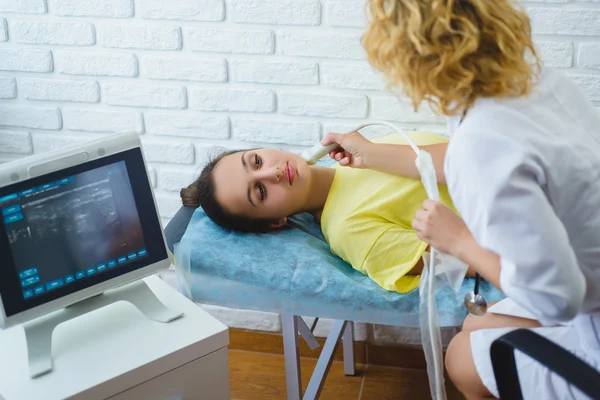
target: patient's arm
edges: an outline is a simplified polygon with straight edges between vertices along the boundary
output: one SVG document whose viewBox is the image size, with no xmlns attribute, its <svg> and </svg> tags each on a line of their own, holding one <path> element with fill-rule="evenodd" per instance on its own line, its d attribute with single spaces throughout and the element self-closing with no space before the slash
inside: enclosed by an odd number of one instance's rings
<svg viewBox="0 0 600 400">
<path fill-rule="evenodd" d="M 382 172 L 420 180 L 420 174 L 415 165 L 416 156 L 414 150 L 408 145 L 387 144 L 373 143 L 368 150 L 368 155 L 365 156 L 365 167 L 371 169 Z M 438 184 L 446 184 L 446 179 L 444 173 L 444 160 L 448 145 L 448 142 L 436 144 L 419 146 L 419 148 L 426 151 L 431 154 L 435 167 Z"/>
<path fill-rule="evenodd" d="M 414 230 L 391 224 L 391 226 L 378 237 L 372 245 L 362 261 L 350 259 L 352 255 L 358 255 L 362 252 L 350 252 L 349 257 L 346 261 L 350 263 L 354 268 L 366 274 L 374 281 L 385 289 L 405 293 L 419 286 L 419 275 L 423 267 L 422 255 L 428 246 L 418 238 Z"/>
</svg>

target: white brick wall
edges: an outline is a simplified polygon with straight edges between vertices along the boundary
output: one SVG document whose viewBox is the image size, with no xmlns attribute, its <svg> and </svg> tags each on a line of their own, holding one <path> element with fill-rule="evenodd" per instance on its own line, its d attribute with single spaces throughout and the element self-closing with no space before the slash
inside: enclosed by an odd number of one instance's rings
<svg viewBox="0 0 600 400">
<path fill-rule="evenodd" d="M 160 189 L 179 193 L 182 188 L 188 186 L 197 176 L 198 172 L 197 168 L 171 167 L 162 167 L 157 178 L 157 183 Z"/>
<path fill-rule="evenodd" d="M 330 0 L 326 2 L 327 23 L 332 26 L 339 27 L 365 27 L 367 24 L 367 20 L 365 14 L 365 6 L 366 2 L 362 0 Z"/>
<path fill-rule="evenodd" d="M 17 131 L 12 131 L 0 130 L 0 152 L 7 153 L 28 154 L 32 153 L 33 149 L 32 145 L 31 136 L 29 132 Z"/>
<path fill-rule="evenodd" d="M 12 48 L 4 48 L 0 48 L 0 70 L 9 71 L 40 72 L 52 72 L 53 68 L 53 60 L 51 51 L 42 49 Z"/>
<path fill-rule="evenodd" d="M 14 77 L 0 76 L 0 99 L 14 99 L 17 95 L 16 81 Z"/>
<path fill-rule="evenodd" d="M 105 83 L 103 95 L 105 103 L 109 105 L 120 106 L 166 108 L 186 108 L 186 93 L 184 88 L 180 86 L 172 86 L 149 84 L 140 84 L 134 83 L 132 84 L 113 81 Z"/>
<path fill-rule="evenodd" d="M 533 34 L 574 35 L 593 36 L 600 35 L 600 9 L 578 8 L 535 8 L 531 7 L 528 11 L 532 21 Z"/>
<path fill-rule="evenodd" d="M 40 14 L 45 13 L 47 9 L 46 4 L 46 0 L 0 0 L 0 12 L 26 13 L 35 14 Z"/>
<path fill-rule="evenodd" d="M 233 29 L 229 28 L 224 29 L 212 28 L 187 28 L 186 44 L 192 51 L 203 52 L 231 53 L 246 54 L 260 54 L 258 55 L 272 54 L 274 50 L 274 35 L 272 31 L 266 30 L 248 30 L 244 28 Z"/>
<path fill-rule="evenodd" d="M 263 112 L 273 112 L 275 109 L 275 96 L 273 91 L 262 89 L 243 89 L 201 88 L 194 87 L 190 89 L 190 107 L 193 109 L 209 111 L 237 111 L 254 112 L 258 113 Z"/>
<path fill-rule="evenodd" d="M 201 1 L 195 0 L 175 0 L 169 1 L 168 7 L 165 6 L 164 0 L 138 0 L 136 3 L 139 8 L 141 17 L 149 19 L 167 19 L 180 20 L 203 21 L 223 21 L 225 14 L 225 9 L 223 0 L 205 0 Z"/>
<path fill-rule="evenodd" d="M 216 139 L 227 139 L 229 136 L 229 120 L 226 116 L 205 114 L 188 111 L 178 113 L 171 113 L 145 112 L 145 119 L 146 129 L 149 134 Z"/>
<path fill-rule="evenodd" d="M 0 18 L 0 41 L 7 41 L 8 39 L 8 35 L 6 19 L 2 18 Z"/>
<path fill-rule="evenodd" d="M 596 69 L 600 70 L 600 41 L 595 43 L 584 43 L 579 46 L 578 59 L 578 65 L 583 68 Z"/>
<path fill-rule="evenodd" d="M 321 18 L 321 6 L 319 0 L 232 0 L 231 13 L 233 17 L 233 21 L 243 23 L 269 24 L 290 25 L 319 25 Z"/>
<path fill-rule="evenodd" d="M 194 164 L 195 156 L 195 151 L 192 142 L 186 140 L 145 138 L 143 142 L 146 161 L 152 163 L 169 163 L 190 165 Z"/>
<path fill-rule="evenodd" d="M 582 88 L 587 97 L 593 101 L 600 102 L 600 75 L 574 74 L 570 74 L 570 76 L 574 81 L 577 84 Z"/>
<path fill-rule="evenodd" d="M 136 55 L 124 53 L 116 53 L 108 54 L 99 52 L 83 51 L 60 51 L 54 51 L 56 69 L 59 73 L 70 75 L 110 76 L 123 77 L 136 77 L 138 74 L 138 63 Z"/>
<path fill-rule="evenodd" d="M 295 56 L 316 57 L 346 59 L 350 59 L 354 60 L 367 58 L 360 44 L 360 33 L 358 32 L 352 34 L 342 33 L 328 32 L 324 35 L 323 33 L 317 33 L 314 29 L 309 31 L 300 31 L 296 30 L 289 32 L 285 32 L 278 35 L 279 51 L 284 55 Z"/>
<path fill-rule="evenodd" d="M 285 114 L 324 117 L 357 118 L 366 118 L 368 111 L 367 96 L 360 94 L 323 94 L 311 92 L 302 92 L 280 91 L 279 102 L 280 111 Z"/>
<path fill-rule="evenodd" d="M 573 66 L 573 46 L 572 42 L 537 41 L 537 43 L 539 54 L 544 60 L 546 65 L 550 67 L 562 67 L 564 68 Z"/>
<path fill-rule="evenodd" d="M 134 131 L 141 134 L 163 221 L 168 221 L 179 208 L 178 190 L 194 178 L 211 155 L 217 154 L 214 146 L 237 149 L 259 146 L 275 146 L 298 152 L 319 140 L 328 131 L 348 130 L 368 119 L 389 119 L 410 130 L 422 127 L 443 133 L 444 123 L 424 106 L 415 114 L 406 99 L 398 99 L 385 90 L 383 78 L 369 67 L 360 39 L 366 25 L 364 0 L 0 0 L 0 162 L 92 139 L 117 131 Z M 600 110 L 600 0 L 531 0 L 522 2 L 532 17 L 535 42 L 546 65 L 567 72 Z M 224 309 L 215 313 L 230 325 L 279 331 L 279 319 Z M 364 131 L 371 138 L 388 130 L 376 128 Z"/>
<path fill-rule="evenodd" d="M 99 45 L 109 48 L 142 49 L 155 50 L 179 50 L 181 47 L 181 32 L 179 26 L 165 25 L 158 26 L 154 25 L 142 25 L 136 22 L 120 23 L 103 22 L 98 24 Z"/>
<path fill-rule="evenodd" d="M 321 67 L 321 75 L 323 78 L 323 84 L 328 87 L 332 88 L 351 89 L 362 89 L 385 90 L 384 82 L 380 73 L 376 72 L 368 65 L 359 65 L 347 63 L 331 62 L 324 62 Z"/>
<path fill-rule="evenodd" d="M 143 56 L 141 63 L 143 66 L 142 74 L 146 77 L 153 79 L 178 80 L 184 80 L 221 83 L 227 81 L 227 69 L 225 59 L 221 58 L 205 58 L 201 62 L 193 57 L 188 57 L 174 56 L 170 55 L 150 56 Z"/>
<path fill-rule="evenodd" d="M 66 101 L 96 103 L 100 101 L 100 88 L 98 82 L 94 81 L 73 80 L 29 78 L 23 78 L 20 82 L 20 89 L 25 99 L 34 100 Z"/>
<path fill-rule="evenodd" d="M 144 132 L 144 125 L 141 112 L 125 110 L 98 110 L 86 108 L 80 108 L 64 107 L 62 110 L 65 128 L 74 131 L 99 132 L 109 133 L 123 131 L 133 131 L 140 134 Z"/>
<path fill-rule="evenodd" d="M 69 0 L 57 0 L 52 3 L 56 9 L 56 14 L 63 16 L 83 16 L 106 17 L 129 17 L 133 16 L 134 10 L 132 0 L 97 0 L 93 1 Z"/>
<path fill-rule="evenodd" d="M 294 85 L 317 85 L 319 82 L 319 75 L 318 64 L 315 62 L 295 61 L 291 62 L 281 61 L 268 61 L 248 59 L 238 59 L 236 60 L 231 60 L 229 64 L 232 76 L 232 80 L 236 82 L 253 83 L 264 83 Z"/>
<path fill-rule="evenodd" d="M 38 44 L 70 45 L 75 46 L 90 46 L 95 44 L 95 35 L 93 25 L 88 23 L 68 22 L 45 22 L 42 20 L 18 20 L 13 22 L 11 28 L 12 36 L 17 43 Z"/>
<path fill-rule="evenodd" d="M 34 151 L 39 153 L 59 149 L 65 146 L 71 146 L 75 144 L 82 143 L 92 139 L 98 138 L 98 136 L 84 136 L 67 134 L 55 135 L 48 134 L 45 132 L 36 132 L 32 134 L 32 140 Z"/>
<path fill-rule="evenodd" d="M 314 122 L 301 122 L 288 119 L 268 120 L 253 118 L 237 118 L 233 120 L 232 127 L 234 137 L 239 140 L 248 142 L 269 143 L 301 145 L 309 146 L 319 141 L 320 137 L 320 127 L 318 123 Z"/>
<path fill-rule="evenodd" d="M 50 106 L 41 107 L 29 105 L 12 105 L 9 103 L 0 103 L 0 121 L 2 121 L 2 126 L 25 128 L 33 128 L 49 130 L 59 130 L 62 126 L 62 120 L 59 108 Z"/>
</svg>

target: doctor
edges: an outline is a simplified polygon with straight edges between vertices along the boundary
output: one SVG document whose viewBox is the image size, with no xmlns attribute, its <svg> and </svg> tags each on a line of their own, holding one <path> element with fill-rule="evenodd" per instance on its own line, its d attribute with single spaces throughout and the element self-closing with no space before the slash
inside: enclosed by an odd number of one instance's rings
<svg viewBox="0 0 600 400">
<path fill-rule="evenodd" d="M 578 87 L 560 73 L 541 67 L 531 37 L 530 21 L 525 12 L 514 8 L 510 0 L 369 0 L 371 20 L 363 39 L 371 64 L 384 73 L 391 86 L 400 86 L 417 108 L 424 100 L 449 117 L 448 125 L 451 138 L 447 151 L 444 168 L 450 194 L 464 222 L 439 203 L 426 201 L 412 223 L 421 238 L 439 250 L 459 258 L 506 294 L 508 298 L 490 309 L 491 313 L 482 318 L 467 318 L 463 331 L 452 340 L 447 351 L 446 364 L 450 377 L 467 399 L 499 397 L 489 355 L 490 345 L 495 339 L 516 327 L 528 327 L 571 351 L 595 368 L 600 368 L 600 181 L 600 117 Z M 394 173 L 398 164 L 415 160 L 398 159 L 394 145 L 375 145 L 354 132 L 349 135 L 329 134 L 322 144 L 338 143 L 340 147 L 330 154 L 343 165 Z M 584 398 L 577 390 L 539 364 L 518 354 L 517 361 L 524 398 L 529 399 L 551 399 Z"/>
</svg>

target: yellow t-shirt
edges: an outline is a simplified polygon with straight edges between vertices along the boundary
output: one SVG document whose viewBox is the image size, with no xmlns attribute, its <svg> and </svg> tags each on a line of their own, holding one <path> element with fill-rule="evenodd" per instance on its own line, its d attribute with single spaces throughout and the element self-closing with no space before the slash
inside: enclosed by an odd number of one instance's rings
<svg viewBox="0 0 600 400">
<path fill-rule="evenodd" d="M 427 196 L 421 181 L 365 169 L 355 169 L 335 164 L 336 173 L 321 216 L 321 229 L 333 252 L 350 264 L 355 269 L 368 276 L 386 290 L 406 293 L 418 287 L 420 275 L 406 275 L 417 263 L 428 245 L 419 239 L 411 226 L 411 222 Z M 446 138 L 435 134 L 424 132 L 408 132 L 418 146 L 446 142 Z M 373 141 L 379 143 L 406 144 L 405 139 L 399 134 L 393 134 Z M 441 201 L 456 213 L 445 185 L 439 185 Z"/>
</svg>

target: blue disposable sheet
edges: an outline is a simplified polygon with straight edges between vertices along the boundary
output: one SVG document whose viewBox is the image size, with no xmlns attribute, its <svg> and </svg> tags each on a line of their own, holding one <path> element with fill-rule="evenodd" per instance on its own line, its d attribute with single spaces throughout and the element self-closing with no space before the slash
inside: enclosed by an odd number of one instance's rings
<svg viewBox="0 0 600 400">
<path fill-rule="evenodd" d="M 175 254 L 180 290 L 193 300 L 199 303 L 241 309 L 280 313 L 409 327 L 419 327 L 419 298 L 418 289 L 406 294 L 386 291 L 338 257 L 332 254 L 317 223 L 310 214 L 301 214 L 290 218 L 288 228 L 265 234 L 243 234 L 227 231 L 215 225 L 199 207 L 193 214 L 190 222 L 180 242 L 175 245 Z M 439 312 L 440 326 L 460 326 L 466 315 L 463 299 L 465 294 L 473 289 L 474 279 L 465 279 L 459 291 L 455 292 L 440 282 L 436 297 Z M 483 280 L 480 289 L 489 302 L 501 300 L 504 296 L 494 287 Z"/>
</svg>

